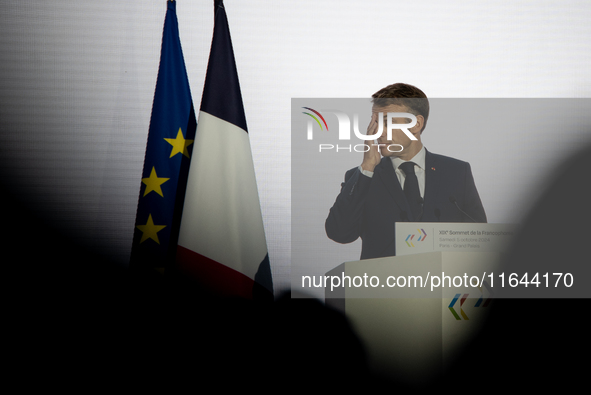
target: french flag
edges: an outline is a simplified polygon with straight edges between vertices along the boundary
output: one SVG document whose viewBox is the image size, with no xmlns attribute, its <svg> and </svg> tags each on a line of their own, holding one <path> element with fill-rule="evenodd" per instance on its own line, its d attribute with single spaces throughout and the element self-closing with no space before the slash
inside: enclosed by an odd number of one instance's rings
<svg viewBox="0 0 591 395">
<path fill-rule="evenodd" d="M 195 279 L 205 289 L 213 294 L 225 297 L 235 297 L 273 299 L 272 279 L 246 120 L 227 18 L 222 1 L 215 0 L 214 32 L 188 177 L 176 257 L 177 269 Z"/>
</svg>

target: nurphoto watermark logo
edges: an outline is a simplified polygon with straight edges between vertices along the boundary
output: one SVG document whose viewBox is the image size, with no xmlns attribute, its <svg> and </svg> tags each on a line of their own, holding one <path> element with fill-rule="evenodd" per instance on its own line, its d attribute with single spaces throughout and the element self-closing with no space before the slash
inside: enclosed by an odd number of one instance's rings
<svg viewBox="0 0 591 395">
<path fill-rule="evenodd" d="M 352 144 L 319 144 L 319 152 L 328 151 L 366 152 L 370 150 L 371 146 L 386 147 L 389 152 L 400 152 L 404 149 L 402 145 L 395 143 L 375 143 L 367 144 L 366 141 L 377 140 L 383 135 L 385 129 L 387 142 L 392 140 L 393 130 L 400 130 L 411 140 L 417 140 L 417 138 L 408 130 L 416 125 L 417 121 L 415 114 L 403 112 L 387 112 L 384 119 L 384 112 L 377 113 L 377 131 L 373 134 L 361 133 L 359 126 L 359 117 L 357 113 L 353 113 L 353 121 L 352 129 L 349 114 L 339 110 L 324 110 L 318 111 L 309 107 L 301 107 L 307 111 L 301 112 L 309 117 L 307 124 L 307 140 L 314 140 L 314 127 L 317 124 L 321 132 L 329 132 L 328 124 L 324 115 L 335 115 L 338 122 L 338 141 L 352 141 L 351 128 L 357 139 L 364 141 L 364 143 Z M 409 122 L 401 122 L 401 119 L 411 120 Z"/>
</svg>

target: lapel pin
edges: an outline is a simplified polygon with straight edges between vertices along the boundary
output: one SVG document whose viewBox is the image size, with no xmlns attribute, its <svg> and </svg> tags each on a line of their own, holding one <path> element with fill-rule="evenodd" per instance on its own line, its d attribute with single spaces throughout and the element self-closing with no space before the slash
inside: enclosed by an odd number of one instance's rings
<svg viewBox="0 0 591 395">
<path fill-rule="evenodd" d="M 436 170 L 435 167 L 431 167 L 431 170 L 435 171 Z"/>
</svg>

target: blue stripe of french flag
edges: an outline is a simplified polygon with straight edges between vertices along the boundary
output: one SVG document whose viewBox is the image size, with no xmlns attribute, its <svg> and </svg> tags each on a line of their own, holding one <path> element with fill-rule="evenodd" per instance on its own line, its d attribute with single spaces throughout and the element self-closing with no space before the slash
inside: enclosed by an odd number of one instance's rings
<svg viewBox="0 0 591 395">
<path fill-rule="evenodd" d="M 208 290 L 220 296 L 273 299 L 273 288 L 268 253 L 245 115 L 227 19 L 222 1 L 215 1 L 215 20 L 212 44 L 187 185 L 179 236 L 176 263 L 181 272 L 189 274 Z"/>
</svg>

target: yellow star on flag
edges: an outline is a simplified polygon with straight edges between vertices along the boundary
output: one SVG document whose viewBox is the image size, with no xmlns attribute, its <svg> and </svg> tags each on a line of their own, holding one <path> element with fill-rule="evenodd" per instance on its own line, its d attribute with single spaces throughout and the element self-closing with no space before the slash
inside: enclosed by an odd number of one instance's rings
<svg viewBox="0 0 591 395">
<path fill-rule="evenodd" d="M 144 225 L 137 225 L 138 229 L 143 232 L 142 238 L 141 239 L 140 244 L 144 242 L 145 240 L 150 239 L 154 240 L 156 243 L 160 244 L 157 234 L 159 231 L 166 227 L 165 225 L 155 225 L 152 218 L 150 213 L 147 223 Z"/>
<path fill-rule="evenodd" d="M 170 158 L 179 153 L 181 153 L 188 158 L 190 158 L 187 148 L 189 145 L 193 144 L 194 140 L 185 140 L 184 136 L 183 136 L 181 128 L 179 128 L 176 139 L 164 138 L 173 147 L 170 156 Z"/>
<path fill-rule="evenodd" d="M 162 192 L 161 185 L 165 182 L 169 180 L 169 178 L 159 178 L 156 173 L 155 168 L 153 167 L 150 174 L 149 178 L 142 178 L 142 182 L 147 185 L 143 196 L 146 196 L 149 192 L 153 191 L 157 193 L 161 196 L 164 197 Z"/>
</svg>

